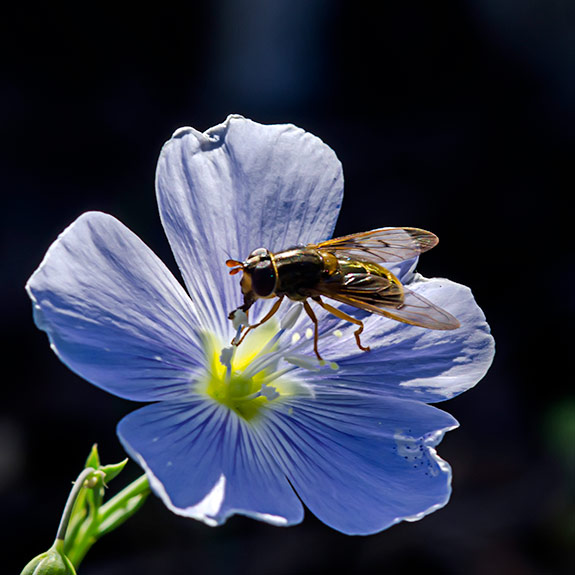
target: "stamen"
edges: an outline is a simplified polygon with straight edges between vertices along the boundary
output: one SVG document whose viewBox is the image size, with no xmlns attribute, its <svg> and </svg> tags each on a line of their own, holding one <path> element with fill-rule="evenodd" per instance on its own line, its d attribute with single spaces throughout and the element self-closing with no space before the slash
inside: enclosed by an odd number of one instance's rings
<svg viewBox="0 0 575 575">
<path fill-rule="evenodd" d="M 232 347 L 223 348 L 221 352 L 219 360 L 222 365 L 226 368 L 225 378 L 227 383 L 229 383 L 231 379 L 232 371 L 232 364 L 233 358 L 235 354 L 236 346 L 230 346 Z"/>
<path fill-rule="evenodd" d="M 259 397 L 265 397 L 269 402 L 280 397 L 280 394 L 275 387 L 262 383 L 260 390 L 244 396 L 234 398 L 234 402 L 241 402 L 250 401 Z"/>
<path fill-rule="evenodd" d="M 253 360 L 243 372 L 243 377 L 250 378 L 254 376 L 283 355 L 284 350 L 279 350 L 274 352 L 270 351 L 272 346 L 275 342 L 281 333 L 278 332 L 259 353 L 257 357 Z"/>
<path fill-rule="evenodd" d="M 262 396 L 261 390 L 259 390 L 255 392 L 241 397 L 234 397 L 234 401 L 235 403 L 251 401 L 252 400 Z"/>
<path fill-rule="evenodd" d="M 272 363 L 283 356 L 285 350 L 280 349 L 275 351 L 272 351 L 280 337 L 295 324 L 303 308 L 301 305 L 296 305 L 287 313 L 281 321 L 280 328 L 260 351 L 248 367 L 243 371 L 243 376 L 247 378 L 252 377 Z"/>
<path fill-rule="evenodd" d="M 243 326 L 248 326 L 249 322 L 247 315 L 242 309 L 239 308 L 234 311 L 233 316 L 231 316 L 233 328 L 237 330 L 236 336 L 234 337 L 234 341 L 238 341 Z"/>
<path fill-rule="evenodd" d="M 292 348 L 288 350 L 284 349 L 280 349 L 272 353 L 268 353 L 268 348 L 272 346 L 286 330 L 281 328 L 258 355 L 258 356 L 247 368 L 244 372 L 244 377 L 251 377 L 278 359 L 282 358 L 293 365 L 314 371 L 318 371 L 323 367 L 327 365 L 333 370 L 339 369 L 339 365 L 335 362 L 320 361 L 313 357 L 306 355 L 295 353 L 297 350 L 304 346 L 313 335 L 313 330 L 309 327 L 306 331 L 306 339 L 302 339 L 300 335 L 296 332 L 292 334 L 291 339 Z M 270 381 L 277 378 L 276 373 L 284 374 L 285 370 L 279 371 L 266 377 L 266 381 Z M 301 313 L 302 306 L 298 306 L 297 315 Z M 324 337 L 320 335 L 320 341 Z M 289 372 L 292 368 L 287 369 Z M 285 353 L 289 350 L 289 354 Z"/>
<path fill-rule="evenodd" d="M 266 385 L 267 384 L 262 384 L 261 391 L 261 395 L 267 399 L 269 401 L 271 401 L 281 396 L 275 387 Z"/>
<path fill-rule="evenodd" d="M 301 354 L 292 354 L 284 356 L 285 361 L 293 365 L 312 371 L 319 371 L 321 368 L 326 366 L 335 371 L 339 369 L 339 365 L 335 362 L 331 361 L 319 360 L 315 357 Z"/>
<path fill-rule="evenodd" d="M 280 370 L 275 371 L 265 376 L 262 382 L 262 385 L 266 385 L 284 375 L 292 371 L 297 367 L 291 364 Z"/>
<path fill-rule="evenodd" d="M 223 348 L 221 352 L 219 360 L 222 365 L 230 370 L 232 361 L 235 351 L 235 346 L 230 346 L 232 347 Z"/>
<path fill-rule="evenodd" d="M 298 304 L 292 306 L 288 313 L 283 318 L 280 325 L 282 330 L 288 330 L 292 328 L 295 324 L 300 315 L 303 308 L 302 304 Z"/>
<path fill-rule="evenodd" d="M 312 371 L 319 371 L 323 365 L 326 365 L 324 360 L 319 360 L 315 357 L 299 354 L 291 354 L 284 356 L 284 360 L 293 365 Z"/>
<path fill-rule="evenodd" d="M 285 348 L 272 351 L 272 349 L 280 338 L 295 321 L 300 314 L 303 307 L 302 305 L 294 306 L 295 312 L 290 311 L 283 320 L 282 326 L 264 347 L 258 355 L 246 369 L 243 373 L 243 377 L 252 377 L 256 374 L 264 369 L 271 364 L 283 357 L 287 350 Z M 292 345 L 296 343 L 301 339 L 298 333 L 292 335 L 291 342 Z M 297 349 L 307 342 L 303 339 L 300 345 L 294 345 L 291 351 Z"/>
</svg>

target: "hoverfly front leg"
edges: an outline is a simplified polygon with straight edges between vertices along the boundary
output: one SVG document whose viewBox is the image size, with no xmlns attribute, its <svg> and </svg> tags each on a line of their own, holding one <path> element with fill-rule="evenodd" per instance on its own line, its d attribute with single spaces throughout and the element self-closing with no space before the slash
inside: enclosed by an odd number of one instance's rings
<svg viewBox="0 0 575 575">
<path fill-rule="evenodd" d="M 354 333 L 357 345 L 362 351 L 370 351 L 370 346 L 363 346 L 360 340 L 360 335 L 364 329 L 364 325 L 362 321 L 357 319 L 326 303 L 318 296 L 313 296 L 312 299 L 317 302 L 320 306 L 333 315 L 341 319 L 357 325 L 358 329 Z M 317 322 L 316 324 L 316 332 L 317 330 Z M 316 354 L 319 356 L 316 350 Z"/>
<path fill-rule="evenodd" d="M 275 302 L 269 311 L 258 323 L 251 325 L 245 326 L 246 328 L 239 340 L 233 339 L 231 343 L 232 345 L 239 346 L 245 338 L 250 331 L 258 327 L 269 320 L 278 311 L 281 304 L 283 300 L 284 296 L 280 296 Z M 234 315 L 237 310 L 235 310 L 229 314 L 229 319 L 233 319 Z M 244 309 L 245 306 L 241 306 L 236 309 L 241 309 L 247 314 L 248 309 Z"/>
</svg>

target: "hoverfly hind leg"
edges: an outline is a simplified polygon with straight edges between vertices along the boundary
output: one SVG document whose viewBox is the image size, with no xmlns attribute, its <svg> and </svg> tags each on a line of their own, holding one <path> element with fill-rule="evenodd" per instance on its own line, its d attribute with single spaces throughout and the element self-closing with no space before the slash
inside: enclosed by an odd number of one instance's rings
<svg viewBox="0 0 575 575">
<path fill-rule="evenodd" d="M 315 296 L 311 298 L 318 303 L 321 307 L 333 315 L 341 319 L 357 325 L 358 329 L 355 330 L 354 334 L 357 346 L 363 351 L 370 351 L 370 347 L 362 345 L 360 338 L 360 334 L 363 332 L 364 326 L 363 322 L 345 313 L 331 305 L 326 303 L 318 296 Z"/>
</svg>

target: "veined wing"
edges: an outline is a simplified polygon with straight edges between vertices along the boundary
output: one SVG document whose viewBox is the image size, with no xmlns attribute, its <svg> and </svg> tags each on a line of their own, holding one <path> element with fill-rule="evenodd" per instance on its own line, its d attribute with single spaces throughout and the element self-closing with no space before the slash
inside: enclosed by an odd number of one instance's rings
<svg viewBox="0 0 575 575">
<path fill-rule="evenodd" d="M 417 228 L 381 228 L 365 232 L 336 238 L 310 246 L 349 257 L 351 259 L 374 262 L 397 262 L 410 259 L 434 247 L 438 242 L 438 238 L 433 233 Z"/>
<path fill-rule="evenodd" d="M 451 314 L 415 292 L 408 289 L 392 277 L 382 277 L 370 274 L 352 273 L 343 276 L 343 282 L 327 282 L 321 283 L 315 287 L 316 294 L 330 298 L 345 304 L 402 322 L 417 326 L 439 330 L 450 330 L 458 328 L 461 323 Z"/>
</svg>

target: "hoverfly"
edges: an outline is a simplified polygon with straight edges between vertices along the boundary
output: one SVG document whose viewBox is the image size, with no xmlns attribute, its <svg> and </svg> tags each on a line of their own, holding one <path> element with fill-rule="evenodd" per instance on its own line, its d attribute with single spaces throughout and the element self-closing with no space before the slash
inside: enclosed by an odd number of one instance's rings
<svg viewBox="0 0 575 575">
<path fill-rule="evenodd" d="M 231 268 L 230 275 L 243 271 L 240 284 L 245 303 L 229 314 L 231 320 L 239 309 L 246 313 L 257 299 L 278 298 L 267 314 L 257 324 L 242 326 L 239 339 L 231 341 L 238 346 L 249 332 L 267 321 L 277 312 L 284 298 L 302 302 L 304 308 L 314 325 L 314 350 L 317 357 L 322 360 L 318 347 L 318 320 L 308 301 L 310 299 L 335 316 L 358 326 L 354 333 L 357 346 L 364 351 L 369 351 L 369 347 L 362 345 L 360 336 L 365 326 L 362 321 L 323 301 L 323 297 L 402 322 L 435 330 L 451 330 L 460 327 L 459 321 L 449 313 L 403 285 L 398 278 L 381 264 L 408 260 L 432 248 L 439 242 L 433 233 L 417 228 L 383 228 L 332 239 L 321 243 L 292 248 L 274 253 L 265 248 L 259 248 L 251 252 L 246 261 L 227 260 L 226 265 Z"/>
</svg>

